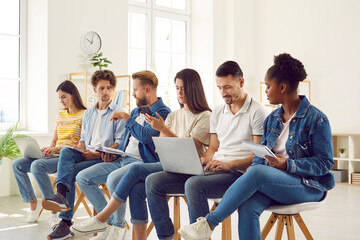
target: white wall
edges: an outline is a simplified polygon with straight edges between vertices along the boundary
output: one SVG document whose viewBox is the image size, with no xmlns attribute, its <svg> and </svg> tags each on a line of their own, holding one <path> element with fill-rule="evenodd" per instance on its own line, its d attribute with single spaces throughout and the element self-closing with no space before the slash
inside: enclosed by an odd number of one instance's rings
<svg viewBox="0 0 360 240">
<path fill-rule="evenodd" d="M 280 53 L 287 52 L 302 61 L 308 74 L 308 79 L 312 84 L 312 103 L 326 113 L 330 120 L 333 132 L 360 133 L 360 112 L 356 106 L 360 101 L 360 84 L 358 70 L 360 66 L 360 18 L 358 12 L 360 8 L 360 2 L 356 0 L 343 1 L 339 0 L 319 0 L 315 1 L 309 0 L 300 1 L 290 0 L 258 0 L 256 6 L 256 46 L 257 50 L 255 57 L 257 61 L 256 68 L 256 73 L 261 79 L 272 62 L 272 56 Z"/>
<path fill-rule="evenodd" d="M 29 16 L 28 29 L 29 29 L 28 60 L 29 66 L 28 83 L 28 116 L 29 120 L 28 129 L 32 131 L 52 133 L 56 115 L 59 109 L 58 97 L 55 91 L 60 82 L 64 81 L 68 78 L 67 74 L 71 72 L 88 72 L 89 78 L 95 69 L 90 67 L 88 63 L 88 57 L 82 50 L 80 46 L 80 39 L 83 33 L 87 31 L 95 31 L 101 36 L 103 45 L 101 50 L 106 57 L 114 63 L 108 67 L 118 75 L 123 74 L 127 74 L 127 0 L 105 0 L 101 1 L 93 0 L 79 0 L 75 1 L 67 0 L 57 1 L 35 0 L 29 0 L 28 7 Z"/>
<path fill-rule="evenodd" d="M 339 0 L 306 0 L 302 1 L 292 0 L 244 0 L 240 1 L 224 0 L 215 7 L 217 0 L 214 0 L 214 63 L 223 58 L 234 58 L 240 65 L 244 72 L 245 78 L 245 88 L 254 97 L 259 98 L 259 82 L 263 80 L 267 69 L 272 65 L 273 56 L 285 52 L 289 53 L 303 62 L 308 74 L 308 79 L 312 84 L 312 103 L 323 111 L 329 117 L 333 132 L 360 133 L 360 112 L 357 108 L 357 104 L 360 100 L 360 84 L 357 70 L 360 66 L 360 27 L 360 18 L 358 14 L 360 7 L 360 1 L 354 0 L 343 1 Z M 214 99 L 221 101 L 218 97 L 218 93 L 214 91 Z M 232 56 L 227 49 L 234 50 Z M 214 64 L 215 70 L 218 65 Z"/>
</svg>

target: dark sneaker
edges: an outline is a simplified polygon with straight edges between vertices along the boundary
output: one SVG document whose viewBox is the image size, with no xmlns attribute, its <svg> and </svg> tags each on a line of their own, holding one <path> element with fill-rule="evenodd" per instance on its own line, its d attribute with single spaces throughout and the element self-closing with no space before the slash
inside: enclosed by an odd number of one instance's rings
<svg viewBox="0 0 360 240">
<path fill-rule="evenodd" d="M 62 194 L 58 193 L 56 193 L 53 197 L 49 198 L 46 198 L 42 200 L 42 207 L 47 210 L 58 212 L 65 212 L 71 209 L 70 205 L 68 201 Z"/>
<path fill-rule="evenodd" d="M 52 233 L 47 236 L 47 239 L 50 240 L 61 240 L 70 238 L 74 235 L 70 230 L 70 228 L 64 221 L 60 221 L 59 224 L 55 225 L 55 226 Z"/>
</svg>

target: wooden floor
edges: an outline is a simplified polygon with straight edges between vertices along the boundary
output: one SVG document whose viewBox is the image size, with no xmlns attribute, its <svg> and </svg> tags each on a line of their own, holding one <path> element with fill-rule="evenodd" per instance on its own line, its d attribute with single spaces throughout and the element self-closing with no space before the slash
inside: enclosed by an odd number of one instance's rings
<svg viewBox="0 0 360 240">
<path fill-rule="evenodd" d="M 321 240 L 351 240 L 360 239 L 360 186 L 350 185 L 337 185 L 334 190 L 330 191 L 326 200 L 322 208 L 312 211 L 302 213 L 303 218 L 314 238 Z M 29 240 L 46 239 L 46 236 L 51 232 L 47 220 L 50 212 L 45 212 L 40 216 L 39 221 L 33 224 L 28 224 L 25 222 L 26 210 L 28 204 L 22 203 L 19 196 L 0 197 L 0 240 Z M 232 240 L 238 239 L 237 232 L 237 214 L 232 214 Z M 182 224 L 188 224 L 188 218 L 187 209 L 184 202 L 182 202 L 181 212 Z M 82 208 L 75 215 L 74 221 L 77 222 L 87 217 L 86 211 Z M 221 226 L 214 231 L 212 239 L 217 240 L 221 239 L 220 234 Z M 261 217 L 261 226 L 264 225 L 270 213 L 264 212 Z M 304 239 L 297 225 L 295 224 L 296 239 Z M 154 229 L 149 238 L 150 239 L 157 239 Z M 88 239 L 92 236 L 75 237 L 72 239 Z M 274 239 L 274 228 L 270 234 L 268 239 Z M 131 240 L 130 231 L 126 239 Z M 287 239 L 285 230 L 284 232 L 283 239 Z M 128 223 L 130 218 L 127 212 L 127 217 Z"/>
</svg>

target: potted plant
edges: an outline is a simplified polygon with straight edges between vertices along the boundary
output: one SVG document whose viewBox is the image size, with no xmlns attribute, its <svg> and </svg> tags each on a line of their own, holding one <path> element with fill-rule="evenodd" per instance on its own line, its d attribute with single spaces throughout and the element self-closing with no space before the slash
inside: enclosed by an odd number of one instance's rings
<svg viewBox="0 0 360 240">
<path fill-rule="evenodd" d="M 16 185 L 15 180 L 11 166 L 12 160 L 22 156 L 13 138 L 18 138 L 29 137 L 21 134 L 14 134 L 18 129 L 18 124 L 15 124 L 13 127 L 9 128 L 5 134 L 0 137 L 0 182 L 2 183 L 2 187 L 0 189 L 0 196 L 6 196 L 16 194 L 17 189 Z"/>
<path fill-rule="evenodd" d="M 99 53 L 94 55 L 90 60 L 90 64 L 91 64 L 95 67 L 99 67 L 99 70 L 102 70 L 103 67 L 108 67 L 109 64 L 112 64 L 112 62 L 106 58 L 104 56 L 103 58 L 103 53 L 101 52 Z"/>
<path fill-rule="evenodd" d="M 346 149 L 344 148 L 339 148 L 339 154 L 340 158 L 346 158 L 346 154 L 345 153 Z"/>
</svg>

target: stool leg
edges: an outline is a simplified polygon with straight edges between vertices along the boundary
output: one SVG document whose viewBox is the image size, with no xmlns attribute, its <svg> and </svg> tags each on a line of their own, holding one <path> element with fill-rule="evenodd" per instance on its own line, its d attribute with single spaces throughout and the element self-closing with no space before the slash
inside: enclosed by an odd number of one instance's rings
<svg viewBox="0 0 360 240">
<path fill-rule="evenodd" d="M 276 214 L 272 213 L 264 227 L 261 233 L 261 240 L 265 240 L 270 231 L 274 225 L 278 218 L 278 216 Z"/>
<path fill-rule="evenodd" d="M 232 239 L 231 232 L 231 214 L 229 217 L 225 219 L 222 223 L 222 240 L 230 240 Z"/>
<path fill-rule="evenodd" d="M 282 235 L 284 226 L 286 219 L 285 221 L 285 216 L 283 215 L 278 215 L 278 221 L 279 219 L 277 226 L 275 236 L 275 240 L 281 240 Z"/>
<path fill-rule="evenodd" d="M 287 233 L 288 239 L 289 240 L 295 240 L 294 226 L 293 223 L 292 215 L 287 215 L 289 216 L 285 216 L 286 226 Z"/>
<path fill-rule="evenodd" d="M 181 237 L 179 233 L 178 235 L 178 230 L 180 227 L 180 198 L 178 197 L 174 197 L 174 233 L 174 240 L 181 240 Z"/>
<path fill-rule="evenodd" d="M 295 215 L 294 216 L 294 217 L 299 226 L 307 240 L 313 240 L 313 238 L 307 227 L 302 218 L 300 215 L 301 214 L 297 214 Z"/>
</svg>

